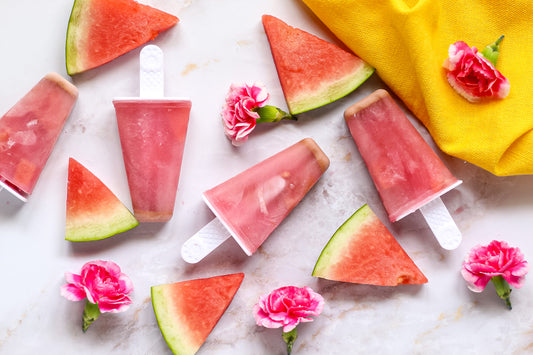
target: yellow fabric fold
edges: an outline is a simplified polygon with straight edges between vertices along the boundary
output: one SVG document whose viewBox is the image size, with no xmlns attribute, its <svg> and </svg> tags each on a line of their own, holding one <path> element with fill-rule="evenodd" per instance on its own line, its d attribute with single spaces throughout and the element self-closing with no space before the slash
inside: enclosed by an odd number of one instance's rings
<svg viewBox="0 0 533 355">
<path fill-rule="evenodd" d="M 356 54 L 376 68 L 376 72 L 385 83 L 425 125 L 439 147 L 447 154 L 466 160 L 497 175 L 533 174 L 533 1 L 498 0 L 302 0 L 332 32 Z M 500 46 L 500 54 L 496 67 L 511 83 L 510 95 L 504 99 L 472 104 L 457 94 L 448 83 L 442 64 L 447 57 L 449 45 L 460 40 L 481 50 L 487 45 L 495 41 L 501 35 L 506 35 Z"/>
</svg>

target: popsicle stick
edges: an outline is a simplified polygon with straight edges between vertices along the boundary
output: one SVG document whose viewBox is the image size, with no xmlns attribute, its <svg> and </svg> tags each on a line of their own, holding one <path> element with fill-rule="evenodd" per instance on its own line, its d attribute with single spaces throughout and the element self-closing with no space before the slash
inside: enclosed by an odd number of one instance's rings
<svg viewBox="0 0 533 355">
<path fill-rule="evenodd" d="M 147 45 L 140 51 L 140 98 L 156 98 L 160 99 L 164 97 L 164 78 L 163 57 L 163 53 L 161 49 L 154 45 Z"/>
<path fill-rule="evenodd" d="M 199 231 L 187 240 L 182 246 L 181 255 L 184 260 L 189 263 L 197 263 L 209 254 L 231 236 L 230 232 L 226 228 L 217 217 L 212 220 Z"/>
<path fill-rule="evenodd" d="M 460 244 L 462 239 L 462 235 L 445 206 L 440 198 L 436 198 L 423 206 L 420 209 L 425 219 L 440 245 L 445 249 L 450 250 L 456 249 Z"/>
</svg>

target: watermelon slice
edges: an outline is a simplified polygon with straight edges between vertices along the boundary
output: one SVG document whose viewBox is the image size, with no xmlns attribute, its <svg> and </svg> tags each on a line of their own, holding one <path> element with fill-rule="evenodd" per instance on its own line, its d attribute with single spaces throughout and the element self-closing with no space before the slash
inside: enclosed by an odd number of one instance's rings
<svg viewBox="0 0 533 355">
<path fill-rule="evenodd" d="M 71 241 L 89 241 L 103 239 L 135 227 L 139 224 L 127 207 L 92 173 L 75 159 L 69 158 L 69 165 L 67 191 L 66 214 L 66 234 L 65 239 Z"/>
<path fill-rule="evenodd" d="M 86 71 L 104 64 L 155 38 L 161 32 L 173 26 L 179 21 L 177 17 L 154 8 L 131 0 L 75 0 L 72 10 L 68 26 L 66 42 L 66 63 L 68 75 L 72 75 Z"/>
<path fill-rule="evenodd" d="M 350 217 L 334 234 L 322 252 L 313 271 L 314 276 L 336 281 L 386 286 L 396 286 L 402 284 L 420 284 L 427 283 L 427 279 L 422 273 L 384 225 L 366 204 Z"/>
<path fill-rule="evenodd" d="M 290 113 L 294 115 L 303 112 L 328 104 L 348 94 L 357 88 L 374 72 L 374 68 L 355 55 L 342 49 L 307 32 L 290 26 L 279 19 L 270 15 L 263 15 L 262 20 L 282 88 Z"/>
<path fill-rule="evenodd" d="M 173 353 L 182 355 L 195 354 L 205 341 L 229 305 L 240 286 L 244 277 L 244 273 L 238 273 L 202 279 L 198 279 L 151 287 L 152 303 L 160 329 L 166 341 Z"/>
</svg>

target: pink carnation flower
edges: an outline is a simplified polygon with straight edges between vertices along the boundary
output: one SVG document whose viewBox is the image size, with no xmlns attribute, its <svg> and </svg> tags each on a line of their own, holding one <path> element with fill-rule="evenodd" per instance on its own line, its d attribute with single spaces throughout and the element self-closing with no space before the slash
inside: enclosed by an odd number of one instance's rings
<svg viewBox="0 0 533 355">
<path fill-rule="evenodd" d="M 68 284 L 61 286 L 61 294 L 70 301 L 78 301 L 87 298 L 90 303 L 98 304 L 99 308 L 102 313 L 108 312 L 115 313 L 125 311 L 132 302 L 128 295 L 133 289 L 133 284 L 127 275 L 123 273 L 118 265 L 111 261 L 103 261 L 100 260 L 86 263 L 81 270 L 80 275 L 74 274 L 69 272 L 65 273 L 65 277 Z"/>
<path fill-rule="evenodd" d="M 259 114 L 255 109 L 264 106 L 269 97 L 265 87 L 261 83 L 256 83 L 250 86 L 245 84 L 243 85 L 232 84 L 226 97 L 226 101 L 222 111 L 222 118 L 224 125 L 226 135 L 232 142 L 232 144 L 237 146 L 243 144 L 247 140 L 249 135 L 256 125 L 256 121 L 260 118 Z"/>
<path fill-rule="evenodd" d="M 128 309 L 132 301 L 128 296 L 133 290 L 133 285 L 131 280 L 126 274 L 122 273 L 120 267 L 112 261 L 107 261 L 97 260 L 84 264 L 79 275 L 68 272 L 64 274 L 68 283 L 61 287 L 60 292 L 62 296 L 71 301 L 79 301 L 87 297 L 86 305 L 83 314 L 83 323 L 82 328 L 85 332 L 91 323 L 99 317 L 100 313 L 108 312 L 113 313 L 122 312 Z"/>
<path fill-rule="evenodd" d="M 489 281 L 496 276 L 501 276 L 513 287 L 518 288 L 522 287 L 529 269 L 528 262 L 524 260 L 524 256 L 519 249 L 510 247 L 506 242 L 500 241 L 492 241 L 486 246 L 479 245 L 473 248 L 466 257 L 462 267 L 461 273 L 468 285 L 469 289 L 475 292 L 479 292 L 483 291 Z"/>
<path fill-rule="evenodd" d="M 449 56 L 445 61 L 443 65 L 447 72 L 447 78 L 451 86 L 463 97 L 472 102 L 477 102 L 484 98 L 504 98 L 509 94 L 510 88 L 510 83 L 495 67 L 491 62 L 480 53 L 476 47 L 469 47 L 464 41 L 458 41 L 449 46 Z"/>
<path fill-rule="evenodd" d="M 258 303 L 254 307 L 254 314 L 257 325 L 263 326 L 269 328 L 276 328 L 283 327 L 283 332 L 289 332 L 295 328 L 300 322 L 312 322 L 311 316 L 317 316 L 322 312 L 324 305 L 324 300 L 321 295 L 315 292 L 309 287 L 300 288 L 292 286 L 288 286 L 274 290 L 270 294 L 261 296 Z"/>
</svg>

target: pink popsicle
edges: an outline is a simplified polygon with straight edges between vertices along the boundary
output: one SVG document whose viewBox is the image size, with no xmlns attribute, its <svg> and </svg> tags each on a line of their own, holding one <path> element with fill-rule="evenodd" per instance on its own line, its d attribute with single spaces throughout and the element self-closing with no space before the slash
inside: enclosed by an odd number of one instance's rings
<svg viewBox="0 0 533 355">
<path fill-rule="evenodd" d="M 166 222 L 172 217 L 174 208 L 191 106 L 191 101 L 187 100 L 161 99 L 125 99 L 112 101 L 115 107 L 123 156 L 135 217 L 141 222 Z"/>
<path fill-rule="evenodd" d="M 161 49 L 154 45 L 147 45 L 140 51 L 140 97 L 131 98 L 115 98 L 113 102 L 115 108 L 123 156 L 134 213 L 139 222 L 165 222 L 171 219 L 174 209 L 191 107 L 191 101 L 183 98 L 170 98 L 164 96 L 164 76 L 163 53 Z"/>
<path fill-rule="evenodd" d="M 454 177 L 410 122 L 404 113 L 385 90 L 378 90 L 345 110 L 344 116 L 350 131 L 364 160 L 389 216 L 390 221 L 394 222 L 415 211 L 460 184 L 459 180 Z"/>
<path fill-rule="evenodd" d="M 0 186 L 5 188 L 25 202 L 32 192 L 65 123 L 77 99 L 78 91 L 76 87 L 56 73 L 49 73 L 43 78 L 0 119 Z"/>
<path fill-rule="evenodd" d="M 247 254 L 251 255 L 267 238 L 301 200 L 317 181 L 329 166 L 329 159 L 312 138 L 306 138 L 280 152 L 253 166 L 241 173 L 213 188 L 204 192 L 204 200 Z"/>
</svg>

